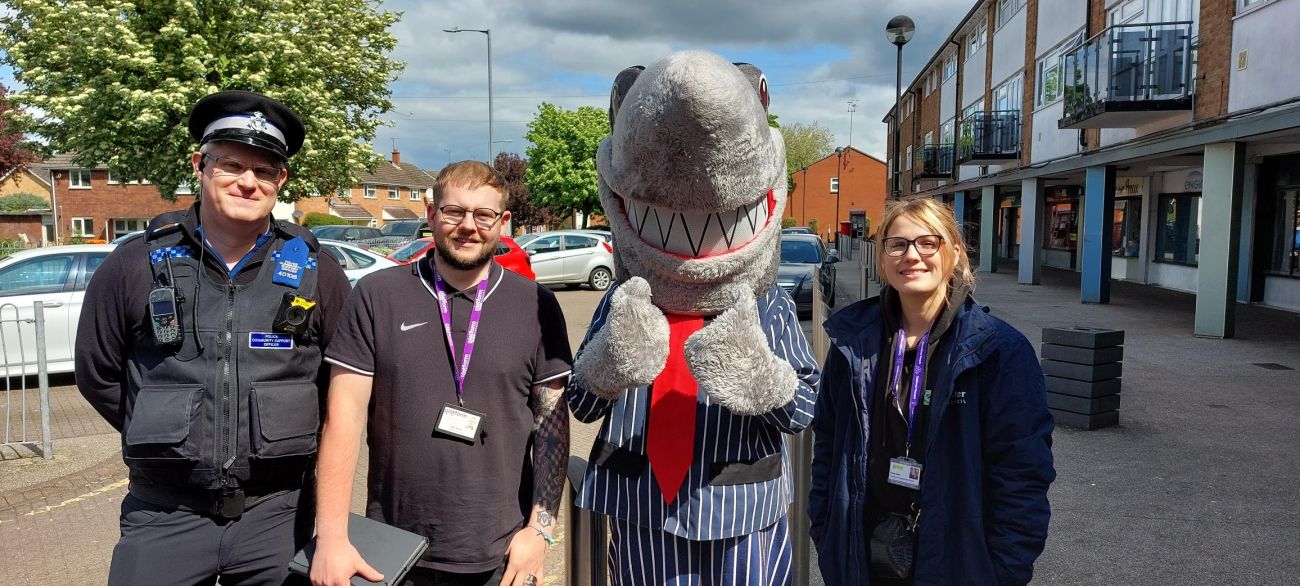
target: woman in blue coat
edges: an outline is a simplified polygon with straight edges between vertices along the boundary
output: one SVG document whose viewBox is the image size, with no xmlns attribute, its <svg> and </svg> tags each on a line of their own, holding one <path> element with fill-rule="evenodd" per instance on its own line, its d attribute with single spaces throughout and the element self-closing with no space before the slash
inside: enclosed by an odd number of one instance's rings
<svg viewBox="0 0 1300 586">
<path fill-rule="evenodd" d="M 825 363 L 813 423 L 814 453 L 809 511 L 821 570 L 827 584 L 1025 584 L 1031 580 L 1034 561 L 1044 548 L 1050 516 L 1047 489 L 1055 477 L 1051 451 L 1052 418 L 1046 406 L 1043 375 L 1034 350 L 1024 336 L 971 299 L 974 281 L 953 214 L 945 206 L 927 198 L 898 201 L 890 206 L 876 236 L 877 267 L 886 282 L 881 295 L 844 308 L 824 323 L 832 344 Z"/>
</svg>

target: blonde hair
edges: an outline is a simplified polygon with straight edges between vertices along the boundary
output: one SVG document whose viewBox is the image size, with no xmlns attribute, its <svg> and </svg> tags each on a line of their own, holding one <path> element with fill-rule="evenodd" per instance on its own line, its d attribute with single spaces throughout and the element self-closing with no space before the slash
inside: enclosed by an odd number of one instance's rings
<svg viewBox="0 0 1300 586">
<path fill-rule="evenodd" d="M 441 204 L 445 188 L 452 185 L 471 190 L 484 186 L 492 187 L 502 195 L 503 209 L 509 209 L 511 203 L 504 178 L 492 167 L 480 161 L 466 160 L 449 164 L 440 171 L 434 181 L 432 204 L 436 207 Z"/>
<path fill-rule="evenodd" d="M 974 290 L 975 280 L 958 223 L 951 209 L 930 197 L 914 196 L 887 202 L 883 219 L 879 226 L 874 240 L 876 249 L 876 271 L 880 274 L 885 256 L 883 241 L 886 237 L 891 226 L 896 220 L 906 217 L 923 225 L 943 238 L 944 242 L 960 246 L 960 253 L 954 254 L 950 247 L 940 246 L 943 270 L 948 276 L 949 287 L 961 285 L 970 292 Z"/>
</svg>

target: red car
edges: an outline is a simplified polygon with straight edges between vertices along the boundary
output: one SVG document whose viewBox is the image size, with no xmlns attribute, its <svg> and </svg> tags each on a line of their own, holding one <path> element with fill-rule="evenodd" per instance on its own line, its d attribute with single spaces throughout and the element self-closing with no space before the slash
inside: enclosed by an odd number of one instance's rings
<svg viewBox="0 0 1300 586">
<path fill-rule="evenodd" d="M 536 280 L 529 255 L 518 246 L 512 238 L 502 236 L 495 254 L 495 260 L 505 268 L 524 276 L 532 280 Z M 389 255 L 390 259 L 399 264 L 405 265 L 419 260 L 434 247 L 434 239 L 430 237 L 424 237 L 413 241 L 395 251 Z"/>
</svg>

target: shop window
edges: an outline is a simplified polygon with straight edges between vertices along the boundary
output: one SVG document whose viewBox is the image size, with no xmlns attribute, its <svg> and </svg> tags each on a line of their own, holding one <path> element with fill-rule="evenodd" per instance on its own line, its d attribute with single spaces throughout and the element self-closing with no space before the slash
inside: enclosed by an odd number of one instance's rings
<svg viewBox="0 0 1300 586">
<path fill-rule="evenodd" d="M 1200 207 L 1200 194 L 1175 194 L 1159 196 L 1155 261 L 1192 265 L 1196 265 L 1199 259 Z"/>
<path fill-rule="evenodd" d="M 1278 195 L 1276 218 L 1271 271 L 1290 276 L 1300 276 L 1300 190 L 1292 189 L 1280 191 Z"/>
<path fill-rule="evenodd" d="M 1113 255 L 1120 257 L 1137 257 L 1140 253 L 1140 243 L 1141 213 L 1142 201 L 1140 197 L 1132 198 L 1116 198 L 1114 212 L 1114 221 L 1112 235 Z"/>
<path fill-rule="evenodd" d="M 1045 248 L 1072 251 L 1077 250 L 1078 236 L 1078 194 L 1061 193 L 1047 195 L 1045 199 Z"/>
</svg>

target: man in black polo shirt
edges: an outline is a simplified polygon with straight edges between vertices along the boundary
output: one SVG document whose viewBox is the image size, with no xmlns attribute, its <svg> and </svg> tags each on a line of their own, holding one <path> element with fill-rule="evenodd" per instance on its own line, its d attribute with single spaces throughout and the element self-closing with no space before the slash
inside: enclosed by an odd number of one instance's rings
<svg viewBox="0 0 1300 586">
<path fill-rule="evenodd" d="M 531 586 L 541 583 L 544 557 L 553 535 L 568 457 L 568 411 L 561 397 L 572 363 L 563 314 L 552 292 L 492 262 L 502 226 L 509 218 L 502 178 L 484 163 L 466 161 L 447 166 L 437 177 L 428 215 L 436 243 L 435 251 L 411 266 L 389 268 L 362 279 L 344 307 L 326 360 L 334 364 L 319 467 L 318 548 L 313 559 L 312 582 L 318 585 L 345 585 L 354 574 L 375 581 L 381 576 L 361 559 L 347 538 L 347 515 L 362 429 L 368 423 L 369 462 L 367 516 L 430 537 L 431 546 L 412 574 L 409 584 L 508 584 Z"/>
</svg>

